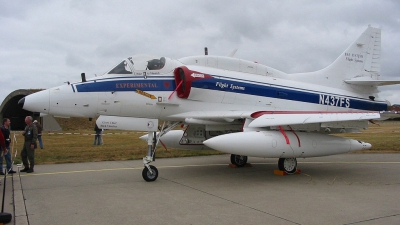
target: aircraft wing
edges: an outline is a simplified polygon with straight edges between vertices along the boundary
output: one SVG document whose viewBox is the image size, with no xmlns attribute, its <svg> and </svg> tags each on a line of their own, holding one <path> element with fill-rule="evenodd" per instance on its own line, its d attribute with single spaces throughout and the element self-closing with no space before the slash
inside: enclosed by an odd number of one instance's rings
<svg viewBox="0 0 400 225">
<path fill-rule="evenodd" d="M 183 120 L 188 118 L 206 120 L 217 120 L 229 122 L 233 121 L 235 119 L 250 119 L 254 120 L 249 125 L 249 127 L 258 127 L 279 126 L 290 125 L 305 124 L 318 123 L 331 122 L 354 121 L 380 119 L 381 117 L 379 112 L 320 112 L 298 111 L 260 111 L 256 112 L 244 111 L 198 111 L 194 112 L 190 112 L 169 116 L 172 118 Z"/>
<path fill-rule="evenodd" d="M 259 116 L 252 121 L 249 125 L 249 127 L 257 127 L 276 126 L 291 125 L 306 124 L 317 123 L 332 122 L 355 121 L 378 119 L 380 118 L 380 112 L 356 112 L 358 113 L 348 112 L 344 113 L 338 112 L 265 112 L 263 115 L 263 112 L 258 112 Z"/>
</svg>

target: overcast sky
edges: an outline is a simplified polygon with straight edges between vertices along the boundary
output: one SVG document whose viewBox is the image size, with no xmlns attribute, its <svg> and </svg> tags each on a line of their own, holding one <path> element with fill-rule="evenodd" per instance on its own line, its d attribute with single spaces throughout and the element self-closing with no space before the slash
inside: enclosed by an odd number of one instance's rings
<svg viewBox="0 0 400 225">
<path fill-rule="evenodd" d="M 88 78 L 105 73 L 123 59 L 136 54 L 148 54 L 171 57 L 177 59 L 187 56 L 204 54 L 204 47 L 208 47 L 210 55 L 227 55 L 237 48 L 235 57 L 257 62 L 288 73 L 315 71 L 323 68 L 333 62 L 370 24 L 375 27 L 381 27 L 382 33 L 381 79 L 400 79 L 400 1 L 379 0 L 307 1 L 255 0 L 240 1 L 212 0 L 184 1 L 179 0 L 163 1 L 148 0 L 110 1 L 69 0 L 59 1 L 36 1 L 0 0 L 0 73 L 1 79 L 0 104 L 8 94 L 17 89 L 48 88 L 61 85 L 66 81 L 80 81 L 80 73 L 85 72 Z M 400 103 L 400 85 L 382 88 L 381 97 L 395 103 Z"/>
</svg>

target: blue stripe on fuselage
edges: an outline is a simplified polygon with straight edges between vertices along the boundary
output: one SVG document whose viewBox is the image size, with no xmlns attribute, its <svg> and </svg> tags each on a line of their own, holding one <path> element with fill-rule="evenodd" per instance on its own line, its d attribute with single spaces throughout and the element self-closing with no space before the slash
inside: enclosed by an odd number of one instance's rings
<svg viewBox="0 0 400 225">
<path fill-rule="evenodd" d="M 260 82 L 235 79 L 231 78 L 225 79 L 219 75 L 219 78 L 203 79 L 193 81 L 192 87 L 204 89 L 246 94 L 281 99 L 303 102 L 354 109 L 378 111 L 382 111 L 387 109 L 387 104 L 382 102 L 375 102 L 368 100 L 329 93 L 316 92 L 314 91 L 264 83 Z M 94 81 L 75 84 L 77 92 L 96 92 L 135 91 L 138 89 L 144 91 L 173 91 L 176 87 L 173 77 L 160 76 L 162 77 L 149 77 L 145 79 L 142 77 L 137 77 L 126 79 L 104 79 L 99 82 Z"/>
<path fill-rule="evenodd" d="M 335 94 L 325 93 L 316 93 L 295 89 L 286 88 L 264 84 L 256 84 L 223 79 L 203 79 L 201 80 L 197 80 L 192 83 L 192 87 L 203 89 L 213 90 L 229 92 L 275 98 L 296 101 L 332 106 L 355 109 L 377 111 L 382 111 L 387 109 L 387 103 L 377 102 L 369 100 L 363 100 Z"/>
<path fill-rule="evenodd" d="M 140 79 L 118 80 L 111 80 L 99 82 L 88 82 L 76 84 L 76 88 L 78 92 L 104 92 L 111 91 L 109 92 L 116 91 L 135 91 L 138 89 L 142 91 L 173 91 L 175 87 L 175 81 L 171 79 L 167 80 L 163 80 L 145 79 Z"/>
</svg>

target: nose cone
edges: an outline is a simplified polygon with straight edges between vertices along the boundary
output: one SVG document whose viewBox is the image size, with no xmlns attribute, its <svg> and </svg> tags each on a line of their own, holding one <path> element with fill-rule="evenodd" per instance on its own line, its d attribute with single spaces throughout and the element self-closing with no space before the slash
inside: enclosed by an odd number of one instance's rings
<svg viewBox="0 0 400 225">
<path fill-rule="evenodd" d="M 21 99 L 18 101 L 18 106 L 21 108 L 23 108 L 25 101 L 25 97 Z"/>
<path fill-rule="evenodd" d="M 148 138 L 148 134 L 144 135 L 138 138 L 141 139 L 142 141 L 146 141 L 147 143 Z"/>
<path fill-rule="evenodd" d="M 18 105 L 22 107 L 22 109 L 24 109 L 33 112 L 37 112 L 49 114 L 49 105 L 50 99 L 49 90 L 42 90 L 44 91 L 37 92 L 27 96 L 18 101 Z"/>
<path fill-rule="evenodd" d="M 239 133 L 234 133 L 226 134 L 214 137 L 209 139 L 205 141 L 203 141 L 203 144 L 210 148 L 224 152 L 235 154 L 239 154 L 239 152 L 243 152 L 244 149 L 249 149 L 249 145 L 251 147 L 255 147 L 255 145 L 250 143 L 256 143 L 254 142 L 258 137 L 258 133 L 252 132 L 237 132 Z"/>
<path fill-rule="evenodd" d="M 351 140 L 351 151 L 360 150 L 367 150 L 372 148 L 372 145 L 369 143 L 355 140 Z"/>
<path fill-rule="evenodd" d="M 363 149 L 366 149 L 367 150 L 372 148 L 372 145 L 369 143 L 363 142 Z"/>
</svg>

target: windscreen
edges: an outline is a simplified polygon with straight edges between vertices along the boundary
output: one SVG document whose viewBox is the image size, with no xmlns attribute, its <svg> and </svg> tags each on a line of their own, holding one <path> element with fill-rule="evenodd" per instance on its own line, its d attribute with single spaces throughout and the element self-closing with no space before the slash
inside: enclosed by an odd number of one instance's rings
<svg viewBox="0 0 400 225">
<path fill-rule="evenodd" d="M 165 57 L 157 57 L 145 55 L 138 55 L 136 56 L 129 57 L 121 62 L 111 70 L 107 73 L 110 74 L 135 74 L 139 75 L 143 73 L 145 71 L 154 71 L 155 73 L 152 74 L 160 74 L 161 72 L 165 72 L 168 68 L 166 68 L 166 64 L 167 60 Z M 159 73 L 158 73 L 155 71 L 159 71 Z"/>
</svg>

